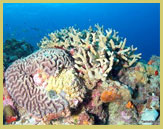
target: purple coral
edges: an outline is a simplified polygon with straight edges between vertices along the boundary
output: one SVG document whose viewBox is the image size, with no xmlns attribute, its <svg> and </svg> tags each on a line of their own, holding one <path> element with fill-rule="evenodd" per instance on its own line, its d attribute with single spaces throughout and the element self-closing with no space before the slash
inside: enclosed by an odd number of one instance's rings
<svg viewBox="0 0 163 129">
<path fill-rule="evenodd" d="M 68 55 L 64 50 L 58 49 L 46 49 L 42 50 L 42 49 L 34 53 L 23 59 L 20 59 L 16 61 L 11 65 L 8 68 L 5 73 L 5 81 L 6 79 L 5 85 L 9 93 L 13 99 L 19 106 L 23 107 L 29 112 L 35 116 L 40 118 L 44 118 L 45 117 L 50 120 L 55 118 L 68 116 L 70 114 L 69 105 L 68 101 L 63 97 L 59 95 L 56 95 L 53 99 L 48 96 L 48 92 L 44 89 L 41 87 L 39 87 L 35 84 L 33 76 L 36 71 L 41 68 L 41 69 L 49 75 L 54 76 L 56 76 L 63 68 L 67 68 L 72 67 L 72 62 Z"/>
</svg>

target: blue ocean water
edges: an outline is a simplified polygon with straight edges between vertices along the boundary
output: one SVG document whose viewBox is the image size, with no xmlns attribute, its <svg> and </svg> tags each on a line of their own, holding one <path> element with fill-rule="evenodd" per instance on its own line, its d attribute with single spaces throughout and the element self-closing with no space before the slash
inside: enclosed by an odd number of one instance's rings
<svg viewBox="0 0 163 129">
<path fill-rule="evenodd" d="M 142 59 L 147 61 L 153 55 L 160 56 L 160 3 L 138 3 L 140 4 L 120 3 L 62 3 L 5 3 L 3 5 L 3 41 L 10 38 L 14 38 L 18 40 L 24 40 L 36 47 L 42 38 L 49 33 L 62 28 L 71 26 L 75 26 L 81 29 L 88 29 L 90 25 L 94 27 L 94 24 L 99 23 L 99 25 L 103 25 L 105 29 L 110 28 L 114 29 L 119 32 L 119 36 L 127 38 L 127 46 L 134 45 L 134 47 L 138 47 L 137 53 L 142 53 Z"/>
</svg>

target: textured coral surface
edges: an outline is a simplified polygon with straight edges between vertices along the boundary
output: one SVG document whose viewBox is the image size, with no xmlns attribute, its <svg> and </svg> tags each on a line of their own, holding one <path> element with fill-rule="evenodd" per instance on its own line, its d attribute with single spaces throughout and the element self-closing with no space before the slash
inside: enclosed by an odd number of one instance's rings
<svg viewBox="0 0 163 129">
<path fill-rule="evenodd" d="M 44 72 L 50 76 L 57 76 L 64 67 L 64 69 L 72 67 L 72 63 L 71 60 L 66 52 L 60 49 L 43 49 L 45 50 L 40 50 L 23 59 L 20 59 L 15 62 L 6 70 L 5 75 L 6 85 L 5 85 L 8 90 L 9 93 L 13 99 L 18 105 L 23 107 L 26 109 L 35 116 L 43 118 L 45 116 L 50 115 L 48 114 L 55 115 L 50 117 L 57 117 L 66 116 L 70 114 L 69 111 L 69 103 L 64 96 L 58 94 L 54 94 L 52 98 L 48 96 L 48 92 L 44 89 L 44 86 L 36 84 L 33 78 L 38 69 L 42 69 Z"/>
<path fill-rule="evenodd" d="M 75 61 L 75 67 L 80 73 L 81 78 L 85 78 L 85 82 L 88 89 L 93 89 L 96 85 L 97 82 L 101 80 L 103 81 L 107 80 L 107 78 L 112 69 L 118 69 L 121 67 L 129 67 L 133 65 L 137 60 L 141 58 L 141 53 L 139 54 L 134 54 L 134 52 L 138 49 L 131 46 L 132 47 L 127 47 L 125 46 L 126 42 L 126 38 L 124 39 L 119 37 L 118 33 L 114 30 L 110 29 L 104 31 L 103 26 L 101 28 L 97 23 L 94 30 L 91 26 L 88 30 L 85 30 L 81 31 L 78 29 L 73 28 L 75 27 L 70 27 L 66 29 L 62 29 L 49 34 L 49 39 L 48 37 L 44 37 L 39 44 L 38 44 L 40 48 L 56 48 L 54 47 L 65 49 L 71 53 Z"/>
<path fill-rule="evenodd" d="M 9 102 L 4 99 L 4 107 L 12 107 L 17 110 L 18 120 L 9 119 L 10 124 L 21 124 L 25 125 L 30 124 L 35 125 L 46 124 L 57 125 L 55 124 L 72 125 L 83 125 L 102 124 L 109 125 L 146 124 L 159 124 L 160 120 L 160 58 L 157 56 L 152 56 L 148 63 L 140 61 L 141 57 L 141 54 L 135 54 L 136 48 L 126 46 L 127 39 L 119 36 L 117 31 L 110 29 L 105 30 L 96 23 L 95 28 L 90 27 L 88 30 L 80 30 L 73 27 L 58 30 L 49 34 L 49 37 L 44 37 L 38 45 L 40 50 L 22 59 L 18 59 L 9 66 L 5 72 L 4 85 L 8 93 L 5 93 L 4 96 L 8 95 L 12 97 Z M 17 113 L 10 113 L 12 118 Z M 9 114 L 7 110 L 4 111 Z"/>
</svg>

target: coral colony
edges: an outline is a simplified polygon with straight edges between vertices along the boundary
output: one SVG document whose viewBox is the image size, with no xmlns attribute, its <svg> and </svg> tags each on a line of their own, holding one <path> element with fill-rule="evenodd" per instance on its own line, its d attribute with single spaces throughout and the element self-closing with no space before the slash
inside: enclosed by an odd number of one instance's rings
<svg viewBox="0 0 163 129">
<path fill-rule="evenodd" d="M 15 39 L 8 39 L 10 40 L 6 40 L 3 46 L 3 63 L 5 68 L 7 68 L 10 64 L 11 66 L 11 63 L 20 58 L 25 57 L 32 53 L 33 53 L 34 49 L 30 44 L 25 42 L 26 41 L 18 41 Z"/>
<path fill-rule="evenodd" d="M 159 116 L 160 109 L 159 105 L 160 91 L 160 58 L 156 56 L 152 56 L 148 64 L 140 62 L 141 54 L 134 54 L 137 48 L 126 46 L 126 38 L 119 37 L 116 31 L 111 29 L 105 30 L 96 23 L 95 28 L 89 27 L 89 29 L 81 31 L 72 27 L 59 30 L 49 34 L 49 37 L 44 37 L 38 45 L 40 49 L 26 57 L 14 61 L 4 72 L 4 92 L 3 96 L 4 114 L 4 124 L 19 124 L 26 125 L 30 124 L 34 125 L 47 124 L 58 125 L 56 124 L 75 125 L 84 125 L 103 124 L 107 125 L 138 124 L 159 124 L 160 121 Z"/>
</svg>

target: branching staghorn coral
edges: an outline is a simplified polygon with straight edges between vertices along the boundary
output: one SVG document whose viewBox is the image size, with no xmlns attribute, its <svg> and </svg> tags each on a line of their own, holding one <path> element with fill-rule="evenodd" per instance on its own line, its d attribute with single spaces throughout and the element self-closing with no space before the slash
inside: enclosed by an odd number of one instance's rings
<svg viewBox="0 0 163 129">
<path fill-rule="evenodd" d="M 87 88 L 91 89 L 95 87 L 98 81 L 105 81 L 107 78 L 112 69 L 116 67 L 124 67 L 126 68 L 132 66 L 137 60 L 141 58 L 141 54 L 136 54 L 135 56 L 134 52 L 138 49 L 132 46 L 130 47 L 125 47 L 126 41 L 126 37 L 123 41 L 117 34 L 119 33 L 114 30 L 110 29 L 109 29 L 104 32 L 103 26 L 101 27 L 97 24 L 94 26 L 98 29 L 94 30 L 91 26 L 88 30 L 79 31 L 81 30 L 70 27 L 66 29 L 62 29 L 53 33 L 49 34 L 50 39 L 46 37 L 44 37 L 38 46 L 41 48 L 56 48 L 54 47 L 65 49 L 71 53 L 75 61 L 75 67 L 79 72 L 80 70 L 80 75 L 85 79 Z"/>
<path fill-rule="evenodd" d="M 41 49 L 25 58 L 17 60 L 13 64 L 9 66 L 5 73 L 5 86 L 12 98 L 19 106 L 23 107 L 30 113 L 37 117 L 44 119 L 45 121 L 53 119 L 56 119 L 60 117 L 66 117 L 70 115 L 70 108 L 76 108 L 83 98 L 85 93 L 85 87 L 80 82 L 76 75 L 71 69 L 73 69 L 73 62 L 69 56 L 64 50 L 58 49 L 52 48 L 54 49 Z M 63 74 L 60 78 L 60 73 L 64 74 L 64 70 L 71 71 L 67 75 L 74 78 L 68 78 L 70 79 L 64 82 L 70 83 L 65 90 L 64 86 L 67 84 L 62 84 L 62 80 Z M 73 89 L 74 87 L 74 91 L 71 91 L 72 96 L 67 97 L 68 88 Z M 62 86 L 62 89 L 61 89 L 57 86 Z M 75 105 L 74 103 L 75 100 Z"/>
<path fill-rule="evenodd" d="M 75 61 L 76 65 L 75 63 L 75 68 L 77 68 L 81 73 L 81 75 L 84 79 L 85 77 L 86 85 L 87 86 L 89 90 L 90 89 L 94 88 L 95 85 L 96 87 L 96 83 L 101 80 L 104 81 L 106 80 L 107 75 L 110 71 L 112 67 L 113 63 L 113 56 L 111 56 L 109 60 L 110 60 L 110 64 L 108 60 L 107 59 L 108 63 L 105 62 L 105 59 L 107 58 L 102 59 L 102 58 L 98 60 L 98 59 L 96 60 L 92 58 L 94 58 L 92 53 L 90 51 L 86 51 L 82 48 L 77 49 L 79 50 L 78 53 L 77 53 L 73 56 L 76 60 Z"/>
</svg>

